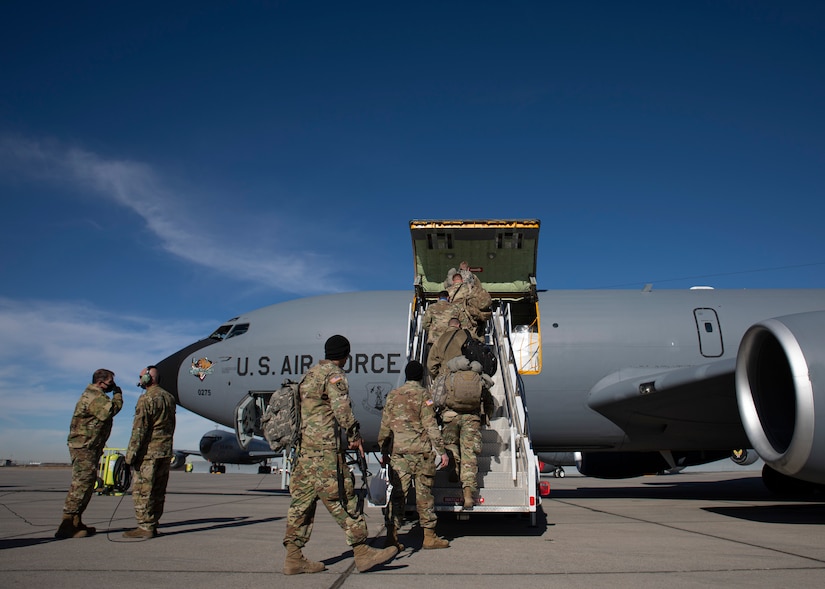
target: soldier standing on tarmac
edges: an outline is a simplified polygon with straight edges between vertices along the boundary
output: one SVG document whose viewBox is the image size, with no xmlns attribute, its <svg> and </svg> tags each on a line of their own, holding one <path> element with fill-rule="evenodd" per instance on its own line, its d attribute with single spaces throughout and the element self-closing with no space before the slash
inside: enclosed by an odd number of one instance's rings
<svg viewBox="0 0 825 589">
<path fill-rule="evenodd" d="M 424 532 L 423 549 L 449 548 L 449 541 L 435 535 L 437 521 L 432 490 L 436 470 L 435 459 L 438 454 L 441 460 L 440 467 L 445 469 L 449 460 L 435 416 L 431 395 L 421 384 L 424 374 L 423 366 L 416 360 L 408 363 L 405 369 L 406 383 L 389 393 L 383 412 L 378 441 L 384 455 L 384 464 L 389 459 L 391 465 L 393 492 L 387 526 L 386 546 L 396 546 L 401 551 L 405 547 L 399 543 L 397 533 L 402 523 L 407 499 L 414 483 L 419 523 Z"/>
<path fill-rule="evenodd" d="M 106 369 L 98 369 L 93 373 L 92 383 L 87 386 L 77 403 L 71 421 L 68 443 L 72 466 L 72 480 L 64 505 L 62 521 L 55 535 L 56 538 L 78 538 L 93 535 L 97 529 L 82 524 L 81 517 L 91 498 L 97 476 L 100 459 L 112 428 L 113 418 L 121 409 L 123 404 L 122 391 L 114 382 L 114 372 Z M 111 400 L 105 393 L 114 392 Z"/>
<path fill-rule="evenodd" d="M 368 531 L 363 514 L 358 512 L 353 477 L 346 465 L 340 447 L 340 431 L 346 432 L 349 449 L 364 453 L 359 425 L 352 412 L 347 380 L 343 368 L 350 353 L 350 342 L 342 335 L 334 335 L 325 342 L 325 358 L 307 372 L 300 385 L 301 439 L 290 481 L 291 500 L 283 543 L 287 551 L 283 571 L 285 575 L 319 572 L 325 570 L 324 564 L 306 559 L 301 550 L 310 539 L 318 499 L 320 499 L 340 527 L 345 531 L 347 543 L 352 547 L 356 566 L 361 573 L 393 558 L 399 552 L 395 546 L 379 550 L 367 545 Z M 339 485 L 339 477 L 343 477 L 343 484 Z"/>
<path fill-rule="evenodd" d="M 159 386 L 156 366 L 149 366 L 141 371 L 138 385 L 146 390 L 138 399 L 136 406 L 132 434 L 126 454 L 126 463 L 132 466 L 135 473 L 135 480 L 132 493 L 138 527 L 123 533 L 123 537 L 148 539 L 158 535 L 157 526 L 164 509 L 166 491 L 171 463 L 173 438 L 176 424 L 176 404 L 173 396 Z"/>
</svg>

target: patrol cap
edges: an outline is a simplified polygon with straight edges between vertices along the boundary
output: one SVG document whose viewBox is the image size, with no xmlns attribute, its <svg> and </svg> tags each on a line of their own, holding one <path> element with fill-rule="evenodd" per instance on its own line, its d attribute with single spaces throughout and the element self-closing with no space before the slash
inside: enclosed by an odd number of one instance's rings
<svg viewBox="0 0 825 589">
<path fill-rule="evenodd" d="M 423 378 L 424 374 L 424 370 L 422 365 L 419 361 L 412 360 L 406 365 L 405 370 L 406 380 L 411 381 L 419 381 Z"/>
<path fill-rule="evenodd" d="M 346 358 L 350 352 L 350 343 L 347 338 L 341 335 L 334 335 L 326 340 L 324 348 L 325 352 L 325 359 L 332 360 L 337 360 Z"/>
</svg>

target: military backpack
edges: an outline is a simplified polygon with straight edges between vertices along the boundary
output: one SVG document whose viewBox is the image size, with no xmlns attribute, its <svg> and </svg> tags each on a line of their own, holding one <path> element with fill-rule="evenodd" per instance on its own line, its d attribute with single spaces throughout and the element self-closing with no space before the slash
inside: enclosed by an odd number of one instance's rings
<svg viewBox="0 0 825 589">
<path fill-rule="evenodd" d="M 445 403 L 448 408 L 459 413 L 477 413 L 481 407 L 481 397 L 483 385 L 481 374 L 473 370 L 464 370 L 461 371 L 449 373 L 446 380 L 446 398 Z"/>
<path fill-rule="evenodd" d="M 465 329 L 467 339 L 463 344 L 461 350 L 462 354 L 471 362 L 475 361 L 480 363 L 482 367 L 482 371 L 489 376 L 495 375 L 497 368 L 497 359 L 490 346 L 483 343 L 473 337 L 468 330 Z"/>
<path fill-rule="evenodd" d="M 299 383 L 288 379 L 283 382 L 281 389 L 273 393 L 261 419 L 261 429 L 265 438 L 273 451 L 277 451 L 290 448 L 297 444 L 300 438 L 301 420 L 300 406 Z"/>
</svg>

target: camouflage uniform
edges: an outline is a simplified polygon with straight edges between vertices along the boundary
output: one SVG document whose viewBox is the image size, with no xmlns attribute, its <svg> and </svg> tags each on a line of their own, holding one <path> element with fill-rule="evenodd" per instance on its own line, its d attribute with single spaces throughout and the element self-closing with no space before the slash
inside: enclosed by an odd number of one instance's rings
<svg viewBox="0 0 825 589">
<path fill-rule="evenodd" d="M 443 333 L 447 330 L 450 318 L 460 318 L 460 307 L 448 300 L 441 299 L 436 302 L 429 305 L 426 310 L 422 322 L 422 328 L 428 332 L 427 342 L 433 345 Z"/>
<path fill-rule="evenodd" d="M 490 313 L 489 307 L 491 302 L 489 295 L 479 282 L 472 286 L 466 282 L 454 284 L 447 288 L 451 301 L 459 306 L 460 312 L 459 318 L 461 322 L 461 327 L 469 329 L 475 337 L 479 337 L 483 330 L 484 322 L 489 319 Z"/>
<path fill-rule="evenodd" d="M 380 447 L 390 452 L 393 477 L 392 518 L 397 528 L 402 523 L 406 501 L 414 481 L 419 522 L 422 528 L 434 529 L 437 523 L 432 488 L 436 470 L 435 457 L 445 454 L 445 448 L 435 416 L 432 399 L 428 391 L 417 381 L 408 380 L 405 384 L 389 393 L 383 412 L 378 441 Z"/>
<path fill-rule="evenodd" d="M 354 491 L 354 476 L 346 466 L 339 448 L 336 423 L 345 431 L 350 442 L 360 439 L 359 425 L 352 412 L 347 380 L 344 371 L 330 360 L 322 360 L 307 372 L 300 385 L 301 407 L 301 442 L 290 481 L 291 502 L 287 514 L 287 523 L 283 543 L 304 547 L 310 539 L 318 499 L 320 499 L 337 523 L 345 532 L 348 545 L 364 544 L 368 538 L 368 530 L 363 514 L 357 513 L 357 497 Z M 339 496 L 338 472 L 343 473 L 346 510 Z"/>
<path fill-rule="evenodd" d="M 438 375 L 440 371 L 450 359 L 462 355 L 461 349 L 468 336 L 461 328 L 449 327 L 439 338 L 435 343 L 430 351 L 427 358 L 427 369 L 431 378 L 435 379 Z"/>
<path fill-rule="evenodd" d="M 89 502 L 94 490 L 100 459 L 112 428 L 113 418 L 120 410 L 123 404 L 122 394 L 117 390 L 111 399 L 96 384 L 91 384 L 86 387 L 77 403 L 72 418 L 67 442 L 72 463 L 72 481 L 64 505 L 63 513 L 67 515 L 79 515 L 83 513 Z"/>
<path fill-rule="evenodd" d="M 157 526 L 164 509 L 166 490 L 171 462 L 173 437 L 176 423 L 176 406 L 173 396 L 156 384 L 152 384 L 139 398 L 136 405 L 132 434 L 126 454 L 126 462 L 134 467 L 135 479 L 132 491 L 138 528 L 156 533 Z"/>
<path fill-rule="evenodd" d="M 473 494 L 477 493 L 478 487 L 477 475 L 478 471 L 478 455 L 482 450 L 481 427 L 481 415 L 477 413 L 461 413 L 448 409 L 442 413 L 443 430 L 442 435 L 447 450 L 453 457 L 460 481 L 463 488 L 470 488 Z M 494 402 L 492 396 L 487 389 L 482 388 L 482 411 L 485 416 L 485 421 L 489 421 L 494 409 Z"/>
<path fill-rule="evenodd" d="M 447 288 L 453 284 L 453 276 L 457 273 L 461 275 L 463 282 L 471 286 L 474 286 L 480 283 L 474 273 L 467 268 L 463 268 L 459 267 L 458 269 L 452 268 L 448 271 L 447 276 L 443 284 L 444 288 Z"/>
<path fill-rule="evenodd" d="M 472 288 L 467 282 L 453 283 L 446 289 L 449 294 L 449 300 L 458 307 L 459 312 L 458 316 L 461 322 L 461 327 L 474 331 L 477 323 L 473 316 L 472 309 Z"/>
</svg>

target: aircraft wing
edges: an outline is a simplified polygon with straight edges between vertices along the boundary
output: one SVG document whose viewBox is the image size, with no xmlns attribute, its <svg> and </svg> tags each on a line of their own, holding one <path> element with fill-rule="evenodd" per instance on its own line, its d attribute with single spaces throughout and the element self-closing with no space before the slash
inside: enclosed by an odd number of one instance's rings
<svg viewBox="0 0 825 589">
<path fill-rule="evenodd" d="M 260 459 L 268 458 L 283 457 L 283 451 L 274 452 L 276 451 L 249 451 L 248 453 L 250 457 L 257 458 L 262 458 Z"/>
<path fill-rule="evenodd" d="M 729 449 L 749 446 L 748 438 L 742 425 L 737 403 L 735 385 L 736 360 L 732 358 L 699 365 L 662 371 L 635 369 L 620 370 L 604 378 L 591 390 L 588 405 L 621 427 L 633 443 L 639 443 L 649 436 L 661 441 L 673 438 L 675 444 L 671 449 L 705 448 Z"/>
<path fill-rule="evenodd" d="M 182 450 L 178 449 L 174 449 L 173 452 L 182 454 L 186 456 L 191 455 L 196 455 L 201 456 L 201 452 L 198 450 L 188 450 L 184 449 Z"/>
</svg>

